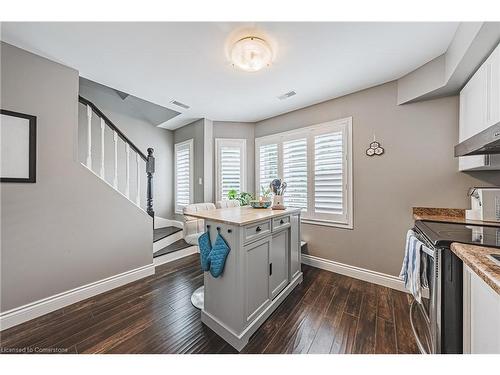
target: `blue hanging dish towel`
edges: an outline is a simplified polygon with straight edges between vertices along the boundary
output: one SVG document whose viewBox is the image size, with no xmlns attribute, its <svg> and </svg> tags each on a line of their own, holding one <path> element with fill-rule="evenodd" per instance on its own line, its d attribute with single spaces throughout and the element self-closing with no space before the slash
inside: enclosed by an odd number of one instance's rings
<svg viewBox="0 0 500 375">
<path fill-rule="evenodd" d="M 217 236 L 215 243 L 209 256 L 210 266 L 210 272 L 213 277 L 219 277 L 222 273 L 224 269 L 226 258 L 230 251 L 230 248 L 226 242 L 223 238 L 220 233 Z"/>
<path fill-rule="evenodd" d="M 210 241 L 210 237 L 208 231 L 204 233 L 198 238 L 199 247 L 200 249 L 200 253 L 201 267 L 203 271 L 208 271 L 210 268 L 210 254 L 212 250 L 212 246 Z"/>
</svg>

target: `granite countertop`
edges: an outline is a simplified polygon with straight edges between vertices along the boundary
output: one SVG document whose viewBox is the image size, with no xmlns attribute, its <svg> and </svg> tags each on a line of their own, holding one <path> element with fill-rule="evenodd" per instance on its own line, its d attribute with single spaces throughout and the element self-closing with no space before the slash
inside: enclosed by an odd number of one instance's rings
<svg viewBox="0 0 500 375">
<path fill-rule="evenodd" d="M 500 227 L 500 223 L 494 222 L 488 222 L 477 220 L 470 220 L 465 218 L 465 209 L 441 208 L 419 207 L 413 207 L 413 216 L 415 220 L 422 220 L 442 222 L 453 223 L 476 225 L 491 226 Z"/>
<path fill-rule="evenodd" d="M 264 220 L 300 212 L 300 208 L 288 208 L 284 210 L 272 210 L 271 208 L 265 209 L 256 209 L 249 207 L 236 207 L 234 208 L 227 208 L 196 212 L 190 212 L 185 215 L 197 218 L 219 222 L 232 225 L 238 225 L 240 226 L 255 223 Z"/>
<path fill-rule="evenodd" d="M 493 289 L 500 295 L 500 266 L 487 256 L 490 254 L 500 254 L 500 249 L 459 243 L 451 243 L 451 249 L 461 260 Z"/>
</svg>

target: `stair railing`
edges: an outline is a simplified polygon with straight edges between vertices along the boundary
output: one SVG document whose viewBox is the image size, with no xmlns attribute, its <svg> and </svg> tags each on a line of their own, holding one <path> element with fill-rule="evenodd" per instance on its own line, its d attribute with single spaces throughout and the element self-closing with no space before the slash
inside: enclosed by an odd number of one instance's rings
<svg viewBox="0 0 500 375">
<path fill-rule="evenodd" d="M 146 205 L 146 211 L 150 216 L 154 218 L 153 202 L 153 176 L 155 168 L 154 149 L 149 147 L 147 150 L 147 156 L 96 106 L 91 102 L 79 95 L 79 102 L 86 107 L 86 121 L 87 145 L 85 161 L 83 164 L 90 170 L 135 204 L 142 209 L 141 204 L 141 179 L 140 166 L 141 158 L 145 163 L 145 167 L 147 178 Z M 114 163 L 114 167 L 113 184 L 109 183 L 105 178 L 105 127 L 107 126 L 113 131 Z M 92 149 L 92 119 L 94 113 L 100 119 L 100 159 L 99 172 L 94 172 L 93 168 Z M 125 142 L 126 162 L 126 173 L 125 193 L 119 191 L 118 184 L 118 138 L 121 138 Z M 135 197 L 132 197 L 130 191 L 130 153 L 135 151 L 136 177 L 136 192 Z"/>
</svg>

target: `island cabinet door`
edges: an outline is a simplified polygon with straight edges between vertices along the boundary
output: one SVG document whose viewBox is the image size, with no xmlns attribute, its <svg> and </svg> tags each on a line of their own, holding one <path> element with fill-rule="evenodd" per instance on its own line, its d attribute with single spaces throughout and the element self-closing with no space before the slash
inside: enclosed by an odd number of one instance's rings
<svg viewBox="0 0 500 375">
<path fill-rule="evenodd" d="M 244 251 L 246 259 L 245 274 L 245 279 L 246 309 L 245 307 L 247 322 L 252 320 L 270 303 L 269 294 L 269 258 L 271 243 L 271 237 L 269 236 L 261 240 L 252 243 L 244 247 Z"/>
<path fill-rule="evenodd" d="M 288 263 L 289 241 L 289 237 L 290 231 L 288 230 L 282 230 L 274 234 L 272 238 L 270 253 L 269 273 L 270 283 L 270 287 L 269 292 L 271 299 L 274 299 L 285 287 L 288 283 Z"/>
</svg>

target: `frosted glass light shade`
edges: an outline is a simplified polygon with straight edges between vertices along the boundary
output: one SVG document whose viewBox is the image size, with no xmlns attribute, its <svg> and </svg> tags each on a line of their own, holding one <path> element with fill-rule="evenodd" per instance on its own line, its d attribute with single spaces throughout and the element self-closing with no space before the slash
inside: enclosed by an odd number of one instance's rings
<svg viewBox="0 0 500 375">
<path fill-rule="evenodd" d="M 233 46 L 231 50 L 231 59 L 234 65 L 245 71 L 251 72 L 255 72 L 260 70 L 271 63 L 272 59 L 272 51 L 268 43 L 263 39 L 255 37 L 246 37 L 237 41 Z"/>
</svg>

